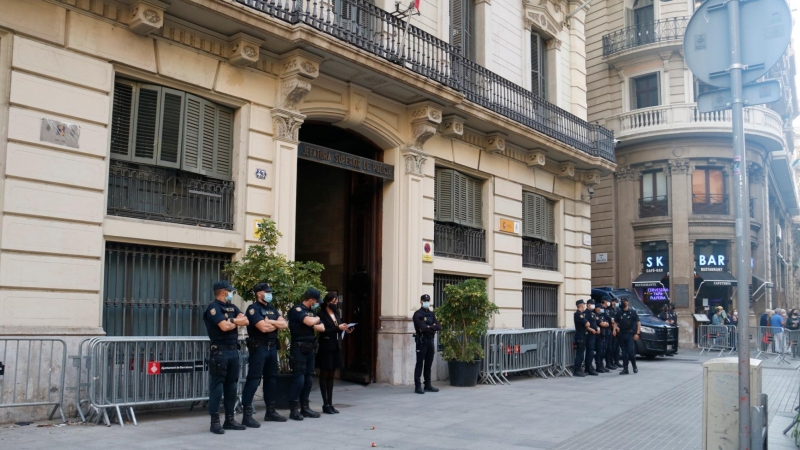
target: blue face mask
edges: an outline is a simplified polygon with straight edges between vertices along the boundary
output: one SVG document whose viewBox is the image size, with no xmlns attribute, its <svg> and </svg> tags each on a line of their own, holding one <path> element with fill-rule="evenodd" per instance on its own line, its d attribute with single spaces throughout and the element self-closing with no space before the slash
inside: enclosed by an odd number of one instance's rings
<svg viewBox="0 0 800 450">
<path fill-rule="evenodd" d="M 428 309 L 430 308 L 430 302 L 423 302 L 422 305 L 423 308 Z"/>
<path fill-rule="evenodd" d="M 320 306 L 320 304 L 318 303 L 314 303 L 311 308 L 314 311 L 318 310 Z"/>
<path fill-rule="evenodd" d="M 232 301 L 234 295 L 232 291 L 226 295 L 225 300 L 228 302 Z"/>
<path fill-rule="evenodd" d="M 270 303 L 273 299 L 273 294 L 271 293 L 266 293 L 264 297 L 264 301 L 268 303 Z"/>
</svg>

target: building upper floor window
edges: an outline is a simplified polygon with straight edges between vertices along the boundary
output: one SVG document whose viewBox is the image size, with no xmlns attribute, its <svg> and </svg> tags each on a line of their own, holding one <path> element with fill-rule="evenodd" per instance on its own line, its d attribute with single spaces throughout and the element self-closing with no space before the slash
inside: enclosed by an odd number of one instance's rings
<svg viewBox="0 0 800 450">
<path fill-rule="evenodd" d="M 365 33 L 374 28 L 373 20 L 375 16 L 370 13 L 370 9 L 374 3 L 374 0 L 333 0 L 334 10 L 335 15 L 341 19 L 341 25 L 350 30 Z"/>
<path fill-rule="evenodd" d="M 475 4 L 474 0 L 450 0 L 450 14 L 451 18 L 450 35 L 450 41 L 451 45 L 461 48 L 461 54 L 465 57 L 471 60 L 475 60 Z"/>
<path fill-rule="evenodd" d="M 642 175 L 640 189 L 640 201 L 639 218 L 668 215 L 667 184 L 665 171 L 661 170 L 645 172 Z"/>
<path fill-rule="evenodd" d="M 532 91 L 534 94 L 546 99 L 547 97 L 547 69 L 546 65 L 547 53 L 547 46 L 546 42 L 539 33 L 533 31 L 531 34 L 531 61 Z"/>
<path fill-rule="evenodd" d="M 453 223 L 474 228 L 482 228 L 482 181 L 452 169 L 436 168 L 435 209 L 435 221 Z"/>
<path fill-rule="evenodd" d="M 716 168 L 696 168 L 692 173 L 692 186 L 693 212 L 697 214 L 728 214 L 728 200 L 726 191 L 725 178 L 722 169 Z"/>
<path fill-rule="evenodd" d="M 233 110 L 188 93 L 170 88 L 118 79 L 115 82 L 112 118 L 110 153 L 113 159 L 183 170 L 217 179 L 230 180 L 232 171 L 233 129 Z"/>
<path fill-rule="evenodd" d="M 555 202 L 552 201 L 541 195 L 529 192 L 523 192 L 523 228 L 522 233 L 524 237 L 534 238 L 549 242 L 555 242 Z"/>
<path fill-rule="evenodd" d="M 658 73 L 653 73 L 633 78 L 630 80 L 631 100 L 631 108 L 632 110 L 656 106 L 660 105 L 660 86 Z"/>
</svg>

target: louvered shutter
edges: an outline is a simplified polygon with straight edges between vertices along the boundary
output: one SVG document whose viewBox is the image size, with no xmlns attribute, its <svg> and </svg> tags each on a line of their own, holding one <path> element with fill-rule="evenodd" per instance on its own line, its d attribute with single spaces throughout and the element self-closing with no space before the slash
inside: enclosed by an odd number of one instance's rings
<svg viewBox="0 0 800 450">
<path fill-rule="evenodd" d="M 539 33 L 531 32 L 531 61 L 532 83 L 532 87 L 531 91 L 542 98 L 546 98 L 546 44 Z"/>
<path fill-rule="evenodd" d="M 162 88 L 161 97 L 160 122 L 157 165 L 164 167 L 180 168 L 181 161 L 180 156 L 182 145 L 184 109 L 184 105 L 185 93 L 180 91 L 167 88 Z"/>
<path fill-rule="evenodd" d="M 463 37 L 463 15 L 464 13 L 463 8 L 465 0 L 451 0 L 450 5 L 450 16 L 451 20 L 450 27 L 450 43 L 455 47 L 461 47 L 462 55 L 466 55 L 466 50 L 463 46 L 464 42 Z"/>
<path fill-rule="evenodd" d="M 464 3 L 462 7 L 464 14 L 462 21 L 463 33 L 464 55 L 471 60 L 475 60 L 475 0 L 460 0 Z"/>
<path fill-rule="evenodd" d="M 447 169 L 436 169 L 436 175 L 435 206 L 435 220 L 443 222 L 454 222 L 454 194 L 453 190 L 454 180 L 454 171 Z"/>
<path fill-rule="evenodd" d="M 528 192 L 523 192 L 523 236 L 530 237 L 535 237 L 535 205 L 536 195 Z"/>
<path fill-rule="evenodd" d="M 468 206 L 467 195 L 468 197 L 467 188 L 467 177 L 456 171 L 454 171 L 454 203 L 455 207 L 454 216 L 454 222 L 464 225 L 467 225 L 467 214 Z"/>
<path fill-rule="evenodd" d="M 200 173 L 200 155 L 202 139 L 202 121 L 201 119 L 203 100 L 190 94 L 186 94 L 186 101 L 183 140 L 183 150 L 181 168 L 186 171 Z"/>
<path fill-rule="evenodd" d="M 214 163 L 213 176 L 219 179 L 230 180 L 232 173 L 232 157 L 233 147 L 232 142 L 233 138 L 232 134 L 233 126 L 233 111 L 217 105 L 217 116 Z"/>
<path fill-rule="evenodd" d="M 135 83 L 122 80 L 115 80 L 114 95 L 112 110 L 111 130 L 110 155 L 112 159 L 118 159 L 130 161 L 131 157 L 131 147 L 133 131 L 133 121 L 136 90 Z"/>
<path fill-rule="evenodd" d="M 545 235 L 544 240 L 551 242 L 555 242 L 555 203 L 547 199 L 544 199 L 544 210 L 545 214 L 547 231 Z"/>
<path fill-rule="evenodd" d="M 133 148 L 132 161 L 142 163 L 155 164 L 159 137 L 158 133 L 159 129 L 161 93 L 161 88 L 157 86 L 145 85 L 139 85 L 136 104 L 136 111 L 134 133 L 135 138 Z"/>
<path fill-rule="evenodd" d="M 465 225 L 475 228 L 482 228 L 482 182 L 476 179 L 467 177 L 467 183 L 469 187 L 467 191 L 467 210 L 468 216 Z"/>
<path fill-rule="evenodd" d="M 210 102 L 203 100 L 201 115 L 201 133 L 202 137 L 199 154 L 200 172 L 205 175 L 213 175 L 215 156 L 215 134 L 217 115 L 217 108 Z"/>
</svg>

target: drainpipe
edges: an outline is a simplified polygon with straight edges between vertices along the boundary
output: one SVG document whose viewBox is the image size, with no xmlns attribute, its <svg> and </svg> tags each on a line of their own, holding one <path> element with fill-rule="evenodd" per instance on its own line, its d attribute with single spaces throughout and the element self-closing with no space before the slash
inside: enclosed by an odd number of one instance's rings
<svg viewBox="0 0 800 450">
<path fill-rule="evenodd" d="M 588 0 L 583 3 L 576 9 L 567 15 L 564 20 L 564 25 L 569 28 L 569 19 L 579 12 L 587 7 L 591 4 L 593 0 Z"/>
</svg>

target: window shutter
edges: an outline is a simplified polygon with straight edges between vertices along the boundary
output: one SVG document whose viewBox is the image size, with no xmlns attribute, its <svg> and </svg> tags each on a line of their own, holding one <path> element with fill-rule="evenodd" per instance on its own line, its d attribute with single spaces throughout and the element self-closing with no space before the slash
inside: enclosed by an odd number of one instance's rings
<svg viewBox="0 0 800 450">
<path fill-rule="evenodd" d="M 463 10 L 464 0 L 451 0 L 450 5 L 450 14 L 451 18 L 450 29 L 450 44 L 456 47 L 461 47 L 462 55 L 466 56 L 466 50 L 463 46 Z"/>
<path fill-rule="evenodd" d="M 545 238 L 546 241 L 551 242 L 555 242 L 555 203 L 547 199 L 544 199 L 546 217 L 547 227 L 547 232 Z"/>
<path fill-rule="evenodd" d="M 184 117 L 184 103 L 185 93 L 180 91 L 162 87 L 161 98 L 160 122 L 157 165 L 165 167 L 180 168 L 180 156 L 182 144 L 183 130 L 182 122 Z"/>
<path fill-rule="evenodd" d="M 232 140 L 233 118 L 233 111 L 223 107 L 217 106 L 217 112 L 216 143 L 215 159 L 213 173 L 215 178 L 230 180 L 232 173 Z"/>
<path fill-rule="evenodd" d="M 467 187 L 467 178 L 462 174 L 454 170 L 454 222 L 463 225 L 467 225 L 468 196 Z"/>
<path fill-rule="evenodd" d="M 462 7 L 464 14 L 462 21 L 463 31 L 464 55 L 471 60 L 475 60 L 475 0 L 460 0 L 464 2 Z"/>
<path fill-rule="evenodd" d="M 131 138 L 133 131 L 133 123 L 135 96 L 136 92 L 135 83 L 122 80 L 115 80 L 112 115 L 110 153 L 111 159 L 118 159 L 130 161 L 131 157 Z"/>
<path fill-rule="evenodd" d="M 482 228 L 482 181 L 468 177 L 468 186 L 470 186 L 470 193 L 468 207 L 469 216 L 467 221 L 469 226 L 476 228 Z"/>
<path fill-rule="evenodd" d="M 632 8 L 625 8 L 625 15 L 626 27 L 631 27 L 635 26 L 635 22 L 633 10 Z"/>
<path fill-rule="evenodd" d="M 202 137 L 202 128 L 201 113 L 203 100 L 187 93 L 186 98 L 183 150 L 181 168 L 186 171 L 200 173 L 200 167 L 199 162 Z"/>
<path fill-rule="evenodd" d="M 155 164 L 156 160 L 157 147 L 159 139 L 158 133 L 160 116 L 160 102 L 161 88 L 157 86 L 143 85 L 139 85 L 136 106 L 136 113 L 134 133 L 135 139 L 133 150 L 132 161 L 144 163 Z"/>
<path fill-rule="evenodd" d="M 636 79 L 630 77 L 628 80 L 629 85 L 630 99 L 630 110 L 634 110 L 638 109 L 637 102 L 637 98 Z"/>
<path fill-rule="evenodd" d="M 217 113 L 216 107 L 208 101 L 203 100 L 201 114 L 201 133 L 202 137 L 199 154 L 200 172 L 206 175 L 213 175 L 215 155 L 215 141 L 214 136 L 216 127 Z"/>
<path fill-rule="evenodd" d="M 531 32 L 531 61 L 532 83 L 531 90 L 534 94 L 546 99 L 546 70 L 545 66 L 546 54 L 546 49 L 545 42 L 537 32 Z"/>
<path fill-rule="evenodd" d="M 454 206 L 453 202 L 454 196 L 453 190 L 454 180 L 454 171 L 447 169 L 437 169 L 436 174 L 435 210 L 435 220 L 443 222 L 454 222 Z"/>
</svg>

